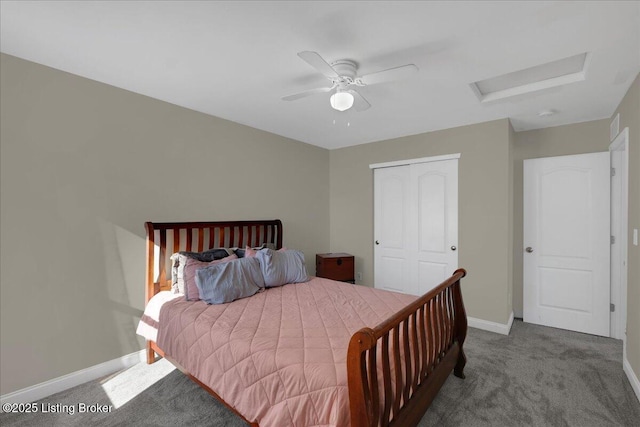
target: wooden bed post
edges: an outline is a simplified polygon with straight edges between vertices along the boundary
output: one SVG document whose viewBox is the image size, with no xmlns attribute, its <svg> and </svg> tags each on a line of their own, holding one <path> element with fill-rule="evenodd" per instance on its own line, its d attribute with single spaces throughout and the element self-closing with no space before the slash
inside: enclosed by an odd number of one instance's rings
<svg viewBox="0 0 640 427">
<path fill-rule="evenodd" d="M 368 385 L 367 367 L 365 361 L 365 352 L 373 347 L 371 351 L 375 352 L 375 346 L 376 340 L 374 332 L 371 328 L 363 328 L 357 332 L 352 336 L 348 347 L 347 360 L 347 369 L 349 397 L 351 417 L 351 427 L 363 427 L 372 425 L 372 409 L 370 404 L 377 396 L 373 397 Z"/>
<path fill-rule="evenodd" d="M 465 378 L 464 372 L 464 368 L 466 364 L 466 357 L 463 349 L 463 345 L 466 338 L 467 330 L 467 320 L 466 313 L 463 302 L 460 283 L 460 279 L 466 276 L 466 270 L 462 269 L 459 269 L 454 272 L 454 276 L 461 271 L 462 275 L 453 285 L 454 299 L 454 315 L 455 321 L 454 332 L 455 338 L 458 342 L 460 348 L 456 365 L 454 369 L 454 375 L 463 379 Z"/>
<path fill-rule="evenodd" d="M 146 272 L 145 279 L 146 283 L 145 290 L 145 305 L 155 294 L 154 276 L 154 252 L 155 248 L 154 237 L 155 237 L 154 232 L 153 223 L 149 222 L 145 222 L 145 226 L 147 238 L 146 243 Z M 147 364 L 151 364 L 155 362 L 155 353 L 152 347 L 151 341 L 147 340 L 146 343 L 146 354 Z"/>
</svg>

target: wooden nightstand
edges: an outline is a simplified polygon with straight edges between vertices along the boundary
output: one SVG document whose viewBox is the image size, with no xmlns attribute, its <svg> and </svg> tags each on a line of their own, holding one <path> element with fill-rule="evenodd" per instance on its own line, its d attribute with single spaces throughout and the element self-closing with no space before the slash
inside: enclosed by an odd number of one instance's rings
<svg viewBox="0 0 640 427">
<path fill-rule="evenodd" d="M 354 256 L 347 253 L 325 253 L 316 255 L 316 276 L 319 277 L 340 281 L 348 282 L 353 284 L 355 283 L 354 264 Z"/>
</svg>

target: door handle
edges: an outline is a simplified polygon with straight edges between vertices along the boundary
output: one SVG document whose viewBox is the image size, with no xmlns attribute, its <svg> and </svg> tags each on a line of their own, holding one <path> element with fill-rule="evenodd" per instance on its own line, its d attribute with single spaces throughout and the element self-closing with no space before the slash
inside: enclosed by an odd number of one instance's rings
<svg viewBox="0 0 640 427">
<path fill-rule="evenodd" d="M 528 247 L 525 249 L 527 253 L 531 253 L 533 252 L 533 248 L 532 247 Z"/>
<path fill-rule="evenodd" d="M 456 251 L 457 249 L 457 247 L 455 246 L 451 246 L 451 248 L 449 248 L 453 251 Z"/>
<path fill-rule="evenodd" d="M 375 242 L 376 245 L 379 245 L 379 241 L 377 239 Z"/>
</svg>

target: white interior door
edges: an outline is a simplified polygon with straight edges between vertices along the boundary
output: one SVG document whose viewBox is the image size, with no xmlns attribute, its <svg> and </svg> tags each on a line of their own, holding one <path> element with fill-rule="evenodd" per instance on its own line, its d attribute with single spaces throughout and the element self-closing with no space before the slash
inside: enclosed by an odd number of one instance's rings
<svg viewBox="0 0 640 427">
<path fill-rule="evenodd" d="M 610 241 L 610 179 L 609 152 L 535 159 L 524 161 L 524 304 L 524 321 L 533 323 L 609 337 L 610 267 L 609 249 Z"/>
<path fill-rule="evenodd" d="M 374 233 L 375 287 L 417 295 L 424 294 L 450 276 L 458 266 L 458 159 L 445 160 L 374 169 Z"/>
</svg>

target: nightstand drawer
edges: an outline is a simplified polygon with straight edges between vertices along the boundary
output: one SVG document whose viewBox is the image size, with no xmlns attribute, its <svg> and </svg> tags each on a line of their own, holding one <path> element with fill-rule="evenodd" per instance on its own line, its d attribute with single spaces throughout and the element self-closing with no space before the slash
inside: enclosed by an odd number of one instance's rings
<svg viewBox="0 0 640 427">
<path fill-rule="evenodd" d="M 319 277 L 340 281 L 355 283 L 354 264 L 354 258 L 352 255 L 345 253 L 325 253 L 325 254 L 316 254 L 316 276 Z"/>
</svg>

